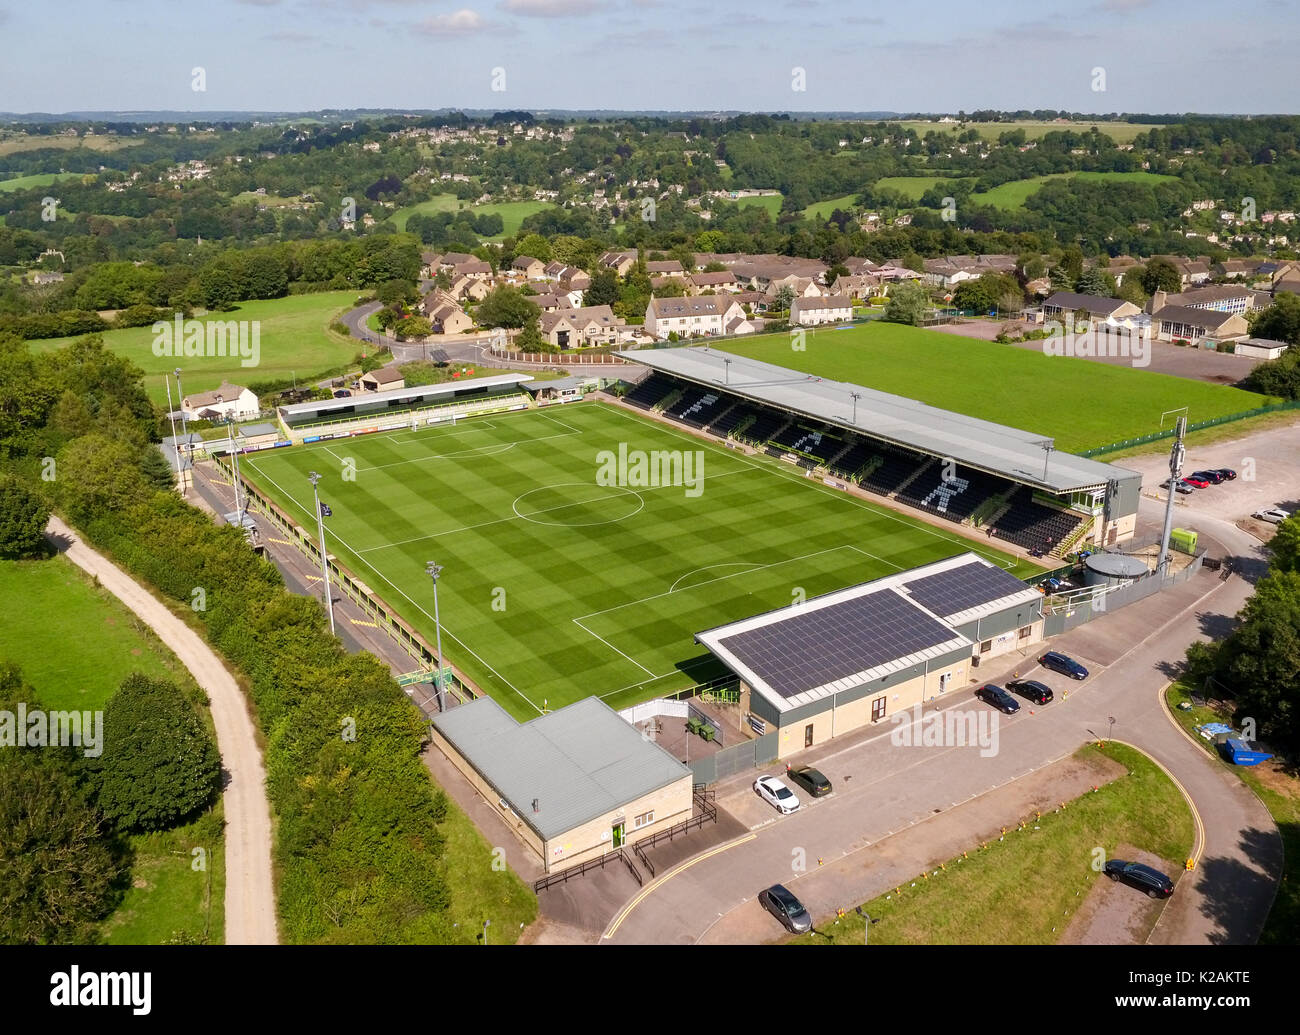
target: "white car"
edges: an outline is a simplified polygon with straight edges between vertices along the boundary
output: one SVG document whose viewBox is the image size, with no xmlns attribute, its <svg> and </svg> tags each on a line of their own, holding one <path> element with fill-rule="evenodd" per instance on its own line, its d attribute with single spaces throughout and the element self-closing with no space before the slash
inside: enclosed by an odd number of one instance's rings
<svg viewBox="0 0 1300 1035">
<path fill-rule="evenodd" d="M 1252 517 L 1274 524 L 1279 524 L 1293 515 L 1279 507 L 1271 507 L 1262 509 L 1253 513 Z"/>
<path fill-rule="evenodd" d="M 754 790 L 783 814 L 791 813 L 800 809 L 800 802 L 795 792 L 777 777 L 769 776 L 762 776 L 755 781 Z"/>
</svg>

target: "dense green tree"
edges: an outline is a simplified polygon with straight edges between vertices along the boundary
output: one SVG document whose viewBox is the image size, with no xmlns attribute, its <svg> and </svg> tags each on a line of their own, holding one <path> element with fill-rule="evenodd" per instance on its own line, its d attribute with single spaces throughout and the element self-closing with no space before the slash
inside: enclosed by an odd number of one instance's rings
<svg viewBox="0 0 1300 1035">
<path fill-rule="evenodd" d="M 1075 284 L 1074 289 L 1077 293 L 1102 297 L 1114 297 L 1118 289 L 1113 277 L 1108 274 L 1103 268 L 1093 266 L 1085 269 Z"/>
<path fill-rule="evenodd" d="M 1150 295 L 1159 289 L 1173 294 L 1181 290 L 1181 277 L 1177 269 L 1167 260 L 1159 258 L 1152 258 L 1141 271 L 1135 270 L 1127 276 L 1136 276 L 1144 290 Z"/>
<path fill-rule="evenodd" d="M 219 789 L 220 758 L 213 738 L 182 691 L 173 683 L 136 674 L 126 679 L 104 708 L 104 751 L 87 765 L 92 777 L 97 805 L 105 817 L 126 831 L 153 831 L 167 829 L 188 818 L 210 803 Z"/>
<path fill-rule="evenodd" d="M 585 290 L 583 298 L 584 306 L 611 305 L 620 298 L 620 287 L 617 274 L 612 269 L 602 269 L 592 276 L 592 281 L 589 287 Z"/>
<path fill-rule="evenodd" d="M 918 325 L 927 309 L 931 308 L 932 304 L 928 290 L 917 282 L 905 281 L 899 283 L 891 290 L 885 310 L 884 319 L 891 322 Z"/>
<path fill-rule="evenodd" d="M 38 556 L 45 552 L 46 546 L 43 531 L 49 516 L 49 509 L 44 500 L 13 476 L 0 475 L 0 558 L 11 559 Z"/>
<path fill-rule="evenodd" d="M 517 289 L 506 285 L 500 285 L 488 293 L 477 306 L 474 313 L 476 321 L 480 327 L 500 328 L 520 328 L 531 322 L 536 321 L 540 314 L 540 308 Z"/>
<path fill-rule="evenodd" d="M 1251 323 L 1251 332 L 1253 336 L 1287 343 L 1294 346 L 1300 346 L 1300 296 L 1287 291 L 1277 293 L 1272 305 L 1256 314 Z"/>
</svg>

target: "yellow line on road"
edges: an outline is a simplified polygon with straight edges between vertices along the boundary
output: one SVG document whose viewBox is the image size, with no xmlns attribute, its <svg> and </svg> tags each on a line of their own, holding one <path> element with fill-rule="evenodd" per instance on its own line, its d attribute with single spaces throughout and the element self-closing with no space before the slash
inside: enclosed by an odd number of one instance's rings
<svg viewBox="0 0 1300 1035">
<path fill-rule="evenodd" d="M 373 628 L 378 628 L 377 623 L 370 621 L 362 620 L 353 618 L 349 620 L 355 625 L 365 626 Z"/>
<path fill-rule="evenodd" d="M 751 833 L 712 849 L 684 862 L 648 885 L 625 906 L 611 924 L 602 937 L 606 939 L 612 938 L 623 921 L 646 897 L 675 876 L 694 865 L 722 852 L 755 839 L 757 835 Z"/>
<path fill-rule="evenodd" d="M 290 541 L 273 537 L 267 537 L 267 541 L 283 545 L 295 545 Z"/>
<path fill-rule="evenodd" d="M 309 581 L 313 581 L 314 582 L 322 580 L 320 576 L 308 575 L 304 577 Z"/>
</svg>

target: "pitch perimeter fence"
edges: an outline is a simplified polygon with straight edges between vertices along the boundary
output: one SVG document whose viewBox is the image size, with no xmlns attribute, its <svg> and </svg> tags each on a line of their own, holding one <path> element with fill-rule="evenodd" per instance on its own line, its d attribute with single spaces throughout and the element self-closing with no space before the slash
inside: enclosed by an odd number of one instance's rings
<svg viewBox="0 0 1300 1035">
<path fill-rule="evenodd" d="M 1234 422 L 1268 414 L 1300 409 L 1300 400 L 1292 400 L 1277 404 L 1260 407 L 1254 409 L 1207 419 L 1187 425 L 1187 432 L 1202 430 Z M 1151 443 L 1173 437 L 1176 433 L 1174 428 L 1124 440 L 1082 451 L 1075 455 L 1091 457 Z"/>
</svg>

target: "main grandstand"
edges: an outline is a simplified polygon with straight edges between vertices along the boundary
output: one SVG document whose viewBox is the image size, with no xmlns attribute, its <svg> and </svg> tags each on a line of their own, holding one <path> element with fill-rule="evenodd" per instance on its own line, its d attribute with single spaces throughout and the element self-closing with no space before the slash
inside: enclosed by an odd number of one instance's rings
<svg viewBox="0 0 1300 1035">
<path fill-rule="evenodd" d="M 972 526 L 1029 551 L 1063 554 L 1087 544 L 1110 544 L 1132 538 L 1142 477 L 1137 472 L 1055 450 L 1044 436 L 941 409 L 857 384 L 834 381 L 702 346 L 620 352 L 619 357 L 650 370 L 625 395 L 626 402 L 718 438 L 742 442 L 819 474 L 958 524 Z"/>
</svg>

